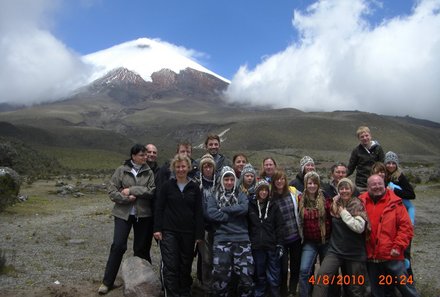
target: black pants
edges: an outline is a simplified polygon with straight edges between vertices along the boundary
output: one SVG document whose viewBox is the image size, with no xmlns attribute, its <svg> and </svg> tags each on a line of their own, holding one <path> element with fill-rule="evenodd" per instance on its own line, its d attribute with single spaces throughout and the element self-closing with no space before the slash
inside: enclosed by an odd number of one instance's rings
<svg viewBox="0 0 440 297">
<path fill-rule="evenodd" d="M 150 262 L 151 264 L 150 250 L 152 241 L 153 227 L 153 217 L 141 218 L 137 218 L 131 214 L 128 220 L 124 220 L 120 218 L 115 217 L 114 224 L 114 232 L 113 241 L 107 263 L 104 276 L 103 283 L 110 287 L 114 284 L 123 256 L 127 249 L 127 242 L 132 226 L 134 231 L 133 248 L 134 255 Z"/>
<path fill-rule="evenodd" d="M 163 265 L 162 269 L 163 281 L 165 289 L 165 294 L 167 297 L 180 296 L 191 296 L 192 275 L 191 277 L 192 264 L 194 256 L 195 239 L 193 234 L 176 232 L 166 230 L 162 232 L 162 239 L 160 242 L 160 247 Z"/>
</svg>

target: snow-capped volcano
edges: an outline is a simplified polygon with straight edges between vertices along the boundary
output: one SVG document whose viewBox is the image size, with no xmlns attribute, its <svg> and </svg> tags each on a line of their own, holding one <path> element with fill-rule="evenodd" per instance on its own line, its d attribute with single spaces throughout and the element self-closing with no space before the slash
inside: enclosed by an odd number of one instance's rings
<svg viewBox="0 0 440 297">
<path fill-rule="evenodd" d="M 95 70 L 90 78 L 89 83 L 104 76 L 111 70 L 122 67 L 139 74 L 145 81 L 152 81 L 151 74 L 165 68 L 177 73 L 187 68 L 191 68 L 203 72 L 210 74 L 230 84 L 230 81 L 202 66 L 198 63 L 189 58 L 192 53 L 187 49 L 170 44 L 166 42 L 154 39 L 142 38 L 136 40 L 127 42 L 82 57 L 85 62 L 94 66 Z"/>
</svg>

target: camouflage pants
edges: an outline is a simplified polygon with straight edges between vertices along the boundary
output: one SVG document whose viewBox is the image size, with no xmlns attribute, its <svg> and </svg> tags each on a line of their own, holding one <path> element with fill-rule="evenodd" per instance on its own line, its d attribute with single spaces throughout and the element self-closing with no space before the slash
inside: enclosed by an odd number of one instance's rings
<svg viewBox="0 0 440 297">
<path fill-rule="evenodd" d="M 212 290 L 213 296 L 228 296 L 228 285 L 232 278 L 232 272 L 237 276 L 238 282 L 237 290 L 240 296 L 245 297 L 253 295 L 253 282 L 254 266 L 250 242 L 221 242 L 214 246 L 213 253 L 213 261 Z"/>
</svg>

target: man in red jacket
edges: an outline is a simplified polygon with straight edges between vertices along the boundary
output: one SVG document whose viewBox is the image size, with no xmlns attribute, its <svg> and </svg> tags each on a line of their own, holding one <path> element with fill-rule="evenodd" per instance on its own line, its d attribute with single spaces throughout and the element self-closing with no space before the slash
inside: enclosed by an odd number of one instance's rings
<svg viewBox="0 0 440 297">
<path fill-rule="evenodd" d="M 402 204 L 402 200 L 391 191 L 385 188 L 385 184 L 383 178 L 378 175 L 373 175 L 368 178 L 367 185 L 367 192 L 360 195 L 360 199 L 364 202 L 371 226 L 371 232 L 366 244 L 367 254 L 368 259 L 367 264 L 368 272 L 371 284 L 371 292 L 373 297 L 383 297 L 387 287 L 393 286 L 397 287 L 403 297 L 416 296 L 420 296 L 414 285 L 412 277 L 409 276 L 405 268 L 404 261 L 404 252 L 414 234 L 412 224 L 404 205 Z"/>
</svg>

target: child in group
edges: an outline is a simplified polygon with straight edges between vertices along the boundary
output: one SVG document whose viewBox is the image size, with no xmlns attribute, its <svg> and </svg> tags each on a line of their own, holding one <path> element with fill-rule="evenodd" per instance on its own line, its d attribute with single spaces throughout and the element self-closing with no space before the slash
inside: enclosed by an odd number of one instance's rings
<svg viewBox="0 0 440 297">
<path fill-rule="evenodd" d="M 254 199 L 255 193 L 255 188 L 257 175 L 255 170 L 253 166 L 249 163 L 244 166 L 239 179 L 239 183 L 238 187 L 239 191 L 245 193 L 247 196 L 249 200 L 250 200 Z"/>
<path fill-rule="evenodd" d="M 281 268 L 280 261 L 283 254 L 283 245 L 284 236 L 283 231 L 284 227 L 283 219 L 280 211 L 278 205 L 272 202 L 269 195 L 270 191 L 268 182 L 264 180 L 260 180 L 256 185 L 255 194 L 255 199 L 249 202 L 249 210 L 248 214 L 249 224 L 249 232 L 252 250 L 255 266 L 255 289 L 254 296 L 258 297 L 270 295 L 274 297 L 280 296 Z"/>
</svg>

